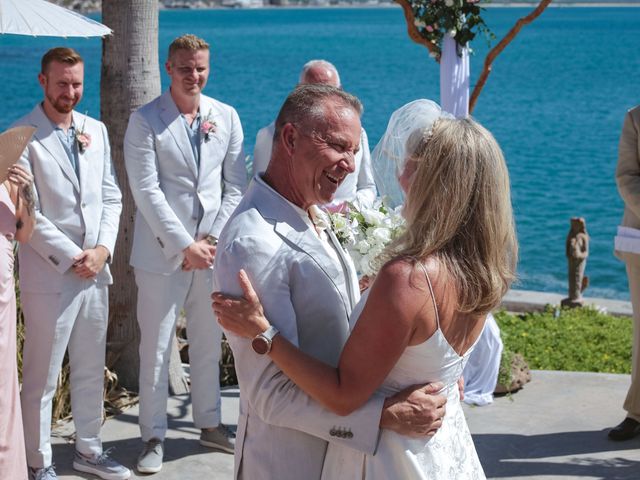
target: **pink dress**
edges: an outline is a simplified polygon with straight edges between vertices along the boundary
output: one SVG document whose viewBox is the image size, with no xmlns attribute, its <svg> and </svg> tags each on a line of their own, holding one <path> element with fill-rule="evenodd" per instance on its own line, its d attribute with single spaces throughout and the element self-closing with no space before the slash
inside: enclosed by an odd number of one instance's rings
<svg viewBox="0 0 640 480">
<path fill-rule="evenodd" d="M 16 302 L 13 273 L 13 265 L 14 261 L 12 240 L 14 236 L 16 223 L 14 206 L 4 185 L 0 184 L 0 479 L 23 480 L 27 479 L 25 452 L 16 358 Z"/>
</svg>

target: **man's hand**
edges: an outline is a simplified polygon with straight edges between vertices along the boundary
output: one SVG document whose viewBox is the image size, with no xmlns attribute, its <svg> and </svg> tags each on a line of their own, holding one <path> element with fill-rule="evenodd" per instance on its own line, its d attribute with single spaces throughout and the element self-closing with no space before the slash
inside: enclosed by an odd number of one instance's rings
<svg viewBox="0 0 640 480">
<path fill-rule="evenodd" d="M 89 279 L 94 278 L 97 274 L 101 272 L 110 254 L 106 247 L 99 245 L 95 248 L 85 250 L 73 258 L 74 262 L 72 266 L 73 270 L 80 278 Z"/>
<path fill-rule="evenodd" d="M 212 267 L 216 252 L 216 246 L 210 245 L 206 239 L 203 239 L 190 244 L 187 248 L 183 250 L 184 258 L 182 265 L 182 269 L 185 271 L 189 271 L 197 269 L 206 269 Z"/>
<path fill-rule="evenodd" d="M 380 422 L 380 427 L 394 431 L 399 434 L 411 437 L 418 437 L 433 436 L 441 426 L 445 411 L 446 397 L 437 393 L 443 388 L 443 384 L 439 383 L 411 386 L 386 399 L 384 405 Z"/>
</svg>

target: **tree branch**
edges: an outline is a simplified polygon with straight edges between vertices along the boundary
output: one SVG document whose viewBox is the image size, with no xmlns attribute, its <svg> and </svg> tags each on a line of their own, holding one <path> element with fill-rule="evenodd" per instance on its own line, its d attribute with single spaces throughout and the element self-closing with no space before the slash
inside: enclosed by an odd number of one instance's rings
<svg viewBox="0 0 640 480">
<path fill-rule="evenodd" d="M 516 23 L 500 42 L 488 53 L 485 59 L 483 69 L 473 90 L 470 100 L 469 109 L 469 114 L 473 111 L 479 95 L 486 82 L 489 75 L 492 69 L 492 64 L 495 59 L 515 37 L 524 26 L 534 21 L 546 8 L 550 4 L 552 0 L 541 0 L 537 7 L 529 14 L 525 17 L 520 18 Z M 396 0 L 398 3 L 405 0 Z"/>
<path fill-rule="evenodd" d="M 435 45 L 430 42 L 421 36 L 417 28 L 414 23 L 415 19 L 410 0 L 393 0 L 402 7 L 407 25 L 408 34 L 411 40 L 426 47 L 432 54 L 436 55 L 436 61 L 439 61 L 440 55 Z"/>
</svg>

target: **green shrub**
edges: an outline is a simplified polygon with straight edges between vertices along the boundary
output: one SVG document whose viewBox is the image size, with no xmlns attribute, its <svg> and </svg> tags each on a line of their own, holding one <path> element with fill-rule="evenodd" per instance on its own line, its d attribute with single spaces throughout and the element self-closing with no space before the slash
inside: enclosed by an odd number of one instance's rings
<svg viewBox="0 0 640 480">
<path fill-rule="evenodd" d="M 558 309 L 549 306 L 544 312 L 517 315 L 501 312 L 495 314 L 506 350 L 522 354 L 532 369 L 613 373 L 630 373 L 632 344 L 632 319 L 625 317 L 616 317 L 602 313 L 592 308 Z"/>
</svg>

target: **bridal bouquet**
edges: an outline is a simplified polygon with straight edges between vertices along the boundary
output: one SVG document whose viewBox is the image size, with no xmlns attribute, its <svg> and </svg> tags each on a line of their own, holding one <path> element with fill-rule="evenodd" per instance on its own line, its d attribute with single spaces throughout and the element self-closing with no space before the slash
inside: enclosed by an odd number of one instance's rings
<svg viewBox="0 0 640 480">
<path fill-rule="evenodd" d="M 359 209 L 350 203 L 345 210 L 329 214 L 333 231 L 341 244 L 351 256 L 360 275 L 372 276 L 378 271 L 374 261 L 390 243 L 402 233 L 404 226 L 404 220 L 400 214 L 400 208 L 392 209 L 385 204 L 384 199 L 379 199 L 372 207 Z"/>
</svg>

